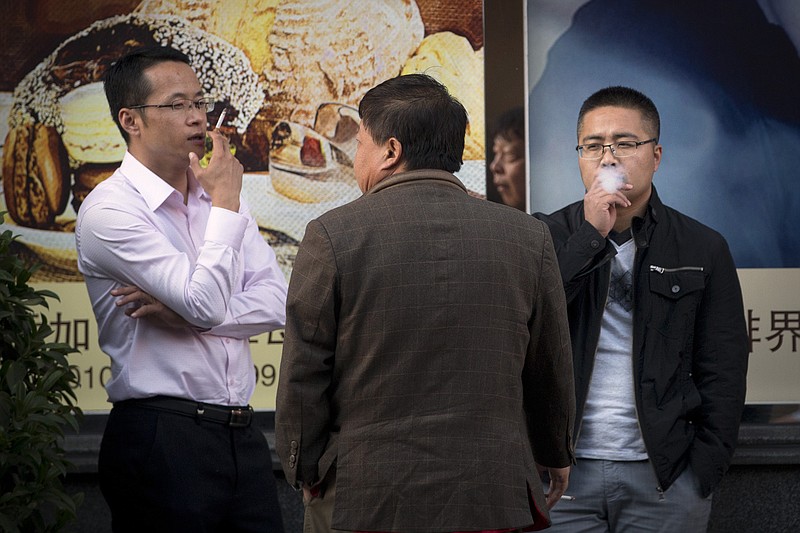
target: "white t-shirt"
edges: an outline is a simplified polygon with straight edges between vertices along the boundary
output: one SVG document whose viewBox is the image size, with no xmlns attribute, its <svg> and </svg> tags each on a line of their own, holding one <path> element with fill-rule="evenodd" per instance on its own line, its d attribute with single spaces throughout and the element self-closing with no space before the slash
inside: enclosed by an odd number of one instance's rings
<svg viewBox="0 0 800 533">
<path fill-rule="evenodd" d="M 646 460 L 647 455 L 636 415 L 632 353 L 633 321 L 633 267 L 636 248 L 632 238 L 620 246 L 612 241 L 618 253 L 612 260 L 609 291 L 602 319 L 601 328 L 590 385 L 576 444 L 576 457 L 581 458 L 625 461 Z"/>
</svg>

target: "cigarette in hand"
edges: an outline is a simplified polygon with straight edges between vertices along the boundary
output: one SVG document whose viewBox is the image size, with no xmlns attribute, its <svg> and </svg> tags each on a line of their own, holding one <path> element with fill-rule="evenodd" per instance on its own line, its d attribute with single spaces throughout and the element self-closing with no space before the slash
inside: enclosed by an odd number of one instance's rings
<svg viewBox="0 0 800 533">
<path fill-rule="evenodd" d="M 227 111 L 227 107 L 225 107 L 222 111 L 217 121 L 214 129 L 219 129 L 223 122 L 225 118 Z"/>
<path fill-rule="evenodd" d="M 574 501 L 576 499 L 574 496 L 566 495 L 561 495 L 560 498 L 562 500 Z M 546 493 L 544 497 L 548 497 L 550 495 Z"/>
</svg>

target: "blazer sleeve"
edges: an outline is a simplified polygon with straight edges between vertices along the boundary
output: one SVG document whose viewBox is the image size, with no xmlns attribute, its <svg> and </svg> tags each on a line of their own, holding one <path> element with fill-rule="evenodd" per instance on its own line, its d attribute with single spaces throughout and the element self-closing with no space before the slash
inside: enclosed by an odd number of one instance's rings
<svg viewBox="0 0 800 533">
<path fill-rule="evenodd" d="M 319 480 L 318 462 L 328 442 L 331 418 L 329 389 L 332 381 L 337 331 L 335 307 L 336 282 L 337 276 L 333 249 L 328 235 L 323 225 L 316 220 L 309 223 L 297 254 L 288 289 L 286 323 L 276 402 L 276 451 L 288 482 L 295 487 L 301 483 L 312 484 Z"/>
<path fill-rule="evenodd" d="M 561 212 L 556 216 L 546 215 L 537 212 L 534 216 L 548 225 L 553 242 L 567 301 L 570 302 L 585 291 L 585 284 L 590 277 L 589 275 L 613 257 L 616 253 L 615 249 L 608 239 L 604 237 L 588 222 L 582 219 L 577 226 L 571 226 L 565 215 Z"/>
<path fill-rule="evenodd" d="M 535 462 L 548 467 L 566 467 L 574 462 L 572 437 L 575 415 L 575 401 L 572 357 L 565 297 L 551 236 L 544 226 L 540 248 L 539 277 L 535 282 L 538 290 L 534 292 L 533 312 L 529 322 L 530 338 L 527 356 L 523 371 L 524 397 L 529 436 L 534 452 Z"/>
</svg>

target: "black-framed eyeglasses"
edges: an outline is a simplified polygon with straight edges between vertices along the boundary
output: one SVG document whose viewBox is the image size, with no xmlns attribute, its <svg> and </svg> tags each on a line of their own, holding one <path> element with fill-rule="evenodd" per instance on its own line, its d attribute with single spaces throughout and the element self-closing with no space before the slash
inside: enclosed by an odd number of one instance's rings
<svg viewBox="0 0 800 533">
<path fill-rule="evenodd" d="M 175 111 L 183 111 L 191 109 L 193 107 L 198 110 L 208 113 L 213 111 L 216 103 L 210 98 L 201 98 L 197 100 L 185 99 L 177 99 L 167 104 L 144 104 L 129 106 L 126 107 L 129 109 L 154 108 L 170 108 Z"/>
<path fill-rule="evenodd" d="M 580 158 L 585 159 L 593 160 L 602 158 L 606 147 L 609 148 L 614 156 L 619 158 L 633 156 L 640 145 L 656 142 L 657 138 L 652 138 L 644 141 L 620 141 L 616 143 L 607 144 L 591 143 L 575 146 Z"/>
</svg>

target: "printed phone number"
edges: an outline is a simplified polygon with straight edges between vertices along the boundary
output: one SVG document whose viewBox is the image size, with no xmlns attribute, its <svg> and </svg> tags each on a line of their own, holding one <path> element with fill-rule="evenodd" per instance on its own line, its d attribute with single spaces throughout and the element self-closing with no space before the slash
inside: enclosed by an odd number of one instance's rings
<svg viewBox="0 0 800 533">
<path fill-rule="evenodd" d="M 94 389 L 98 387 L 105 387 L 108 381 L 111 377 L 111 369 L 109 365 L 98 367 L 93 366 L 85 367 L 81 367 L 78 365 L 71 365 L 70 367 L 75 373 L 78 379 L 72 388 L 83 388 Z M 254 364 L 254 369 L 257 387 L 271 387 L 276 384 L 277 372 L 275 365 L 267 363 L 260 366 Z"/>
</svg>

